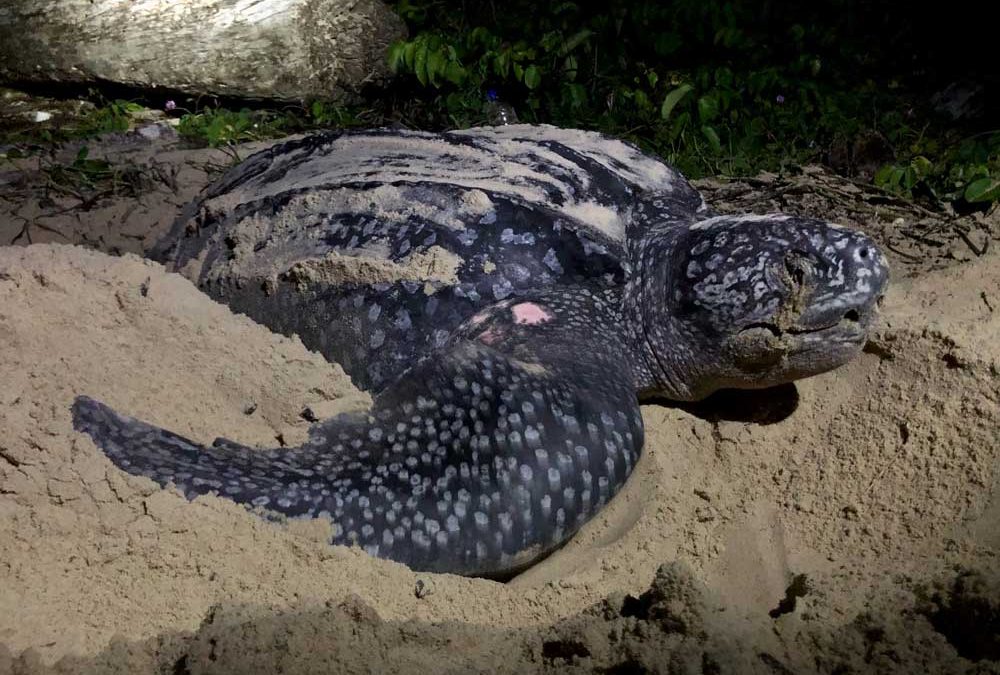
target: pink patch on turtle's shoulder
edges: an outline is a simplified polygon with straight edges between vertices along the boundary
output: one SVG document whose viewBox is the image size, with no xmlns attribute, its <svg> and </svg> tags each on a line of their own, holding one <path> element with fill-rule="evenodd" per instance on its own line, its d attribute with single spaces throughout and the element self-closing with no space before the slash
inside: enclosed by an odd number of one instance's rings
<svg viewBox="0 0 1000 675">
<path fill-rule="evenodd" d="M 491 345 L 501 338 L 502 334 L 492 328 L 489 328 L 477 336 L 478 340 L 486 344 Z"/>
<path fill-rule="evenodd" d="M 531 302 L 516 304 L 511 308 L 516 324 L 539 324 L 551 320 L 553 317 L 546 309 L 539 305 Z"/>
</svg>

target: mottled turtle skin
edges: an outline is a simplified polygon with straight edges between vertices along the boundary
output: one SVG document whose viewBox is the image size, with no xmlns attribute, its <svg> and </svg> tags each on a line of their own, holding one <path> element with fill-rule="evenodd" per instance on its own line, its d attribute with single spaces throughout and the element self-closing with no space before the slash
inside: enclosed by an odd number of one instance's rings
<svg viewBox="0 0 1000 675">
<path fill-rule="evenodd" d="M 695 401 L 721 388 L 762 388 L 825 372 L 850 360 L 862 347 L 889 278 L 885 258 L 867 235 L 820 221 L 790 216 L 720 216 L 709 212 L 698 194 L 677 172 L 620 142 L 592 134 L 545 127 L 514 126 L 439 134 L 381 131 L 311 137 L 261 153 L 223 177 L 179 223 L 173 238 L 159 253 L 214 296 L 279 331 L 299 332 L 306 344 L 345 364 L 354 379 L 374 393 L 371 411 L 316 422 L 302 447 L 258 451 L 221 438 L 208 448 L 78 397 L 73 419 L 121 470 L 179 488 L 188 499 L 211 492 L 267 513 L 331 520 L 335 531 L 331 544 L 358 544 L 371 554 L 422 570 L 504 578 L 557 549 L 622 489 L 644 446 L 639 401 L 645 395 Z M 449 274 L 424 277 L 389 266 L 436 247 L 454 258 Z M 343 256 L 365 256 L 381 265 L 372 279 L 344 274 Z"/>
<path fill-rule="evenodd" d="M 700 194 L 675 170 L 628 144 L 592 133 L 545 126 L 516 125 L 435 134 L 415 131 L 375 130 L 318 134 L 282 144 L 248 159 L 215 184 L 182 217 L 152 255 L 197 283 L 207 294 L 276 331 L 299 336 L 307 347 L 342 365 L 358 387 L 380 392 L 417 358 L 442 345 L 457 325 L 490 304 L 553 285 L 573 285 L 586 281 L 609 287 L 622 286 L 627 272 L 627 243 L 657 215 L 656 222 L 689 222 L 710 215 Z M 638 197 L 648 216 L 634 218 Z"/>
</svg>

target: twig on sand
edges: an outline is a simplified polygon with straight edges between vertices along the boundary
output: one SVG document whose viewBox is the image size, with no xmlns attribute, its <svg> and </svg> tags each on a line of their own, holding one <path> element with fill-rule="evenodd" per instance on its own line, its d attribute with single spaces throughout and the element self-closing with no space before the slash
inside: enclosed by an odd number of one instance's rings
<svg viewBox="0 0 1000 675">
<path fill-rule="evenodd" d="M 887 241 L 883 243 L 889 250 L 903 258 L 913 261 L 918 262 L 924 259 L 921 257 L 906 253 L 902 251 L 896 247 L 891 243 Z"/>
<path fill-rule="evenodd" d="M 989 301 L 988 297 L 985 291 L 981 291 L 980 296 L 982 300 L 988 309 L 991 313 L 994 311 L 994 307 L 992 305 Z"/>
<path fill-rule="evenodd" d="M 12 214 L 14 218 L 16 218 L 24 222 L 20 230 L 8 244 L 8 246 L 12 246 L 23 238 L 30 244 L 36 243 L 31 240 L 31 229 L 33 226 L 45 231 L 59 236 L 68 241 L 69 237 L 65 233 L 58 230 L 43 223 L 38 222 L 38 218 L 50 218 L 73 209 L 64 209 L 54 213 L 50 213 L 30 219 L 20 215 Z"/>
<path fill-rule="evenodd" d="M 908 230 L 900 229 L 900 233 L 904 236 L 933 247 L 941 247 L 945 246 L 945 243 L 916 233 Z"/>
<path fill-rule="evenodd" d="M 974 244 L 965 231 L 961 228 L 957 226 L 953 228 L 974 254 L 978 257 L 982 257 L 988 251 L 990 240 L 988 235 L 982 248 L 981 249 Z"/>
<path fill-rule="evenodd" d="M 33 225 L 42 230 L 59 236 L 66 240 L 70 239 L 63 232 L 39 222 L 35 219 L 31 220 L 19 215 L 13 216 L 25 222 L 18 234 L 13 237 L 8 245 L 15 245 L 23 236 L 29 245 L 33 243 L 30 230 Z"/>
<path fill-rule="evenodd" d="M 30 232 L 31 221 L 22 216 L 16 215 L 13 217 L 18 218 L 24 222 L 24 224 L 18 234 L 13 237 L 9 243 L 9 245 L 15 245 L 22 237 L 26 237 L 28 245 L 32 243 Z"/>
<path fill-rule="evenodd" d="M 895 466 L 899 459 L 903 454 L 902 450 L 904 445 L 906 444 L 906 440 L 902 440 L 898 446 L 897 450 L 886 464 L 870 482 L 866 490 L 866 494 L 871 494 L 877 483 L 880 483 L 887 473 Z"/>
</svg>

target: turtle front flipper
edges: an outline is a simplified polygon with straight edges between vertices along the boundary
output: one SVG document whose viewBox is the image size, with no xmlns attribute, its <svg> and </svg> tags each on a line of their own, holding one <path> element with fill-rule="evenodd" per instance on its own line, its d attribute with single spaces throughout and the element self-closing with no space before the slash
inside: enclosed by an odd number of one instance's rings
<svg viewBox="0 0 1000 675">
<path fill-rule="evenodd" d="M 588 363 L 581 354 L 571 369 L 558 365 L 558 358 L 526 363 L 475 341 L 462 341 L 420 361 L 376 399 L 367 421 L 346 424 L 337 418 L 315 425 L 308 445 L 350 453 L 356 460 L 347 465 L 340 491 L 346 501 L 333 512 L 340 529 L 333 543 L 360 543 L 371 554 L 400 561 L 415 569 L 483 576 L 505 576 L 527 566 L 559 547 L 621 488 L 638 459 L 643 440 L 642 422 L 634 391 L 624 372 Z"/>
<path fill-rule="evenodd" d="M 465 342 L 418 362 L 376 400 L 368 416 L 341 416 L 316 424 L 301 448 L 261 451 L 231 446 L 207 448 L 118 414 L 93 400 L 80 397 L 74 406 L 75 428 L 90 434 L 117 466 L 130 473 L 147 476 L 161 484 L 175 483 L 189 498 L 214 491 L 237 502 L 294 517 L 326 517 L 336 526 L 331 544 L 361 544 L 370 554 L 408 564 L 412 569 L 482 576 L 505 576 L 529 565 L 561 545 L 620 489 L 637 461 L 643 440 L 642 423 L 632 385 L 622 373 L 581 362 L 574 370 L 542 362 L 522 362 L 481 344 Z"/>
</svg>

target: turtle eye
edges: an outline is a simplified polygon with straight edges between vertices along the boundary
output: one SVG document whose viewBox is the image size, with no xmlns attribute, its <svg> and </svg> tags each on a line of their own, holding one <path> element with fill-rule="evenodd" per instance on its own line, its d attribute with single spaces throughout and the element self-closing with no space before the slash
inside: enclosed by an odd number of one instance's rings
<svg viewBox="0 0 1000 675">
<path fill-rule="evenodd" d="M 806 265 L 802 258 L 796 255 L 789 255 L 784 261 L 786 270 L 795 285 L 799 286 L 803 285 L 807 272 Z"/>
<path fill-rule="evenodd" d="M 802 251 L 791 251 L 784 259 L 784 265 L 789 277 L 797 288 L 805 285 L 807 279 L 815 274 L 816 270 L 824 271 L 829 267 L 828 263 L 812 254 Z"/>
</svg>

